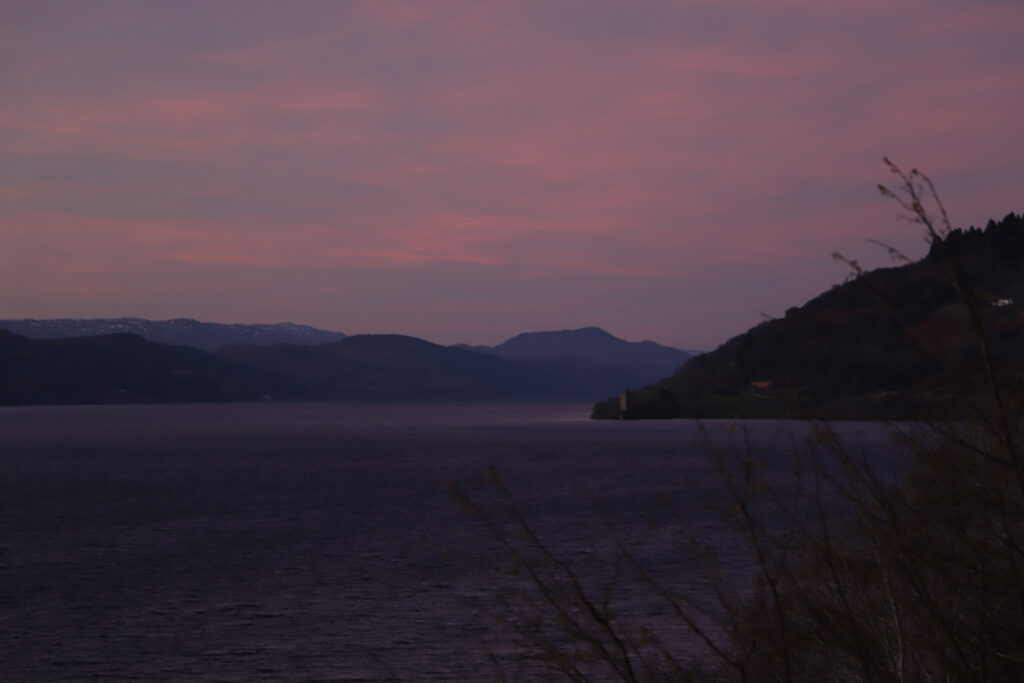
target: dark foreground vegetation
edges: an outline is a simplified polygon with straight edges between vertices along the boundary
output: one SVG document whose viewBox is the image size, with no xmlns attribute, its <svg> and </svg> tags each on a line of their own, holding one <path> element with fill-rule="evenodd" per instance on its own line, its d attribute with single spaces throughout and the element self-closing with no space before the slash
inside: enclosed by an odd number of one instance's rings
<svg viewBox="0 0 1024 683">
<path fill-rule="evenodd" d="M 825 422 L 811 422 L 807 438 L 792 445 L 792 476 L 782 482 L 766 480 L 739 427 L 731 450 L 710 438 L 726 495 L 716 503 L 726 527 L 747 550 L 754 580 L 738 582 L 721 570 L 720 536 L 689 531 L 681 523 L 669 557 L 652 567 L 609 527 L 608 554 L 583 564 L 556 555 L 492 472 L 497 498 L 468 497 L 454 485 L 456 499 L 491 530 L 517 567 L 524 593 L 510 604 L 506 618 L 526 656 L 551 677 L 573 680 L 992 682 L 1024 681 L 1024 416 L 1018 355 L 1001 345 L 1018 318 L 990 308 L 988 297 L 1016 292 L 1006 269 L 987 275 L 996 259 L 1019 264 L 1022 241 L 1019 218 L 1013 216 L 982 233 L 950 231 L 941 203 L 926 175 L 903 172 L 889 164 L 902 186 L 882 193 L 897 200 L 933 243 L 929 259 L 908 269 L 863 277 L 820 299 L 849 304 L 842 309 L 811 304 L 757 330 L 748 350 L 792 328 L 826 330 L 820 312 L 858 309 L 874 296 L 867 283 L 877 284 L 882 294 L 900 294 L 889 278 L 945 283 L 919 298 L 906 293 L 891 307 L 895 313 L 922 312 L 908 321 L 876 322 L 872 328 L 883 349 L 899 330 L 933 342 L 952 361 L 905 359 L 933 380 L 950 371 L 937 387 L 956 408 L 956 418 L 893 428 L 893 437 L 907 461 L 900 477 L 884 476 Z M 626 577 L 658 595 L 668 624 L 640 623 L 618 609 L 614 587 Z M 706 583 L 698 590 L 681 590 L 667 568 L 703 568 Z M 933 311 L 955 305 L 958 326 L 937 326 Z M 684 377 L 695 383 L 708 368 L 700 366 Z M 837 371 L 821 385 L 853 379 Z M 907 376 L 899 386 L 927 387 Z M 858 367 L 868 372 L 873 364 L 854 356 Z M 874 359 L 889 368 L 889 358 L 880 352 Z M 874 316 L 851 312 L 866 325 Z M 730 347 L 730 358 L 751 358 Z"/>
</svg>

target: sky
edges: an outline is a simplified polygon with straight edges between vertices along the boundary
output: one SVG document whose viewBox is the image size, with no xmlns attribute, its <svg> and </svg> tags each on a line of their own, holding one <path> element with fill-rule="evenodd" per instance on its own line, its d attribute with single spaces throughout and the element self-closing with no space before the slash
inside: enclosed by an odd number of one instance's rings
<svg viewBox="0 0 1024 683">
<path fill-rule="evenodd" d="M 1024 4 L 1016 0 L 554 0 L 108 1 L 4 0 L 0 16 L 0 318 L 186 317 L 219 322 L 296 322 L 349 333 L 404 333 L 441 343 L 496 344 L 519 332 L 598 326 L 628 340 L 648 339 L 686 349 L 708 349 L 844 280 L 847 268 L 830 257 L 836 250 L 870 268 L 889 265 L 888 255 L 868 240 L 883 240 L 918 258 L 927 250 L 922 237 L 875 188 L 892 180 L 881 157 L 932 176 L 956 226 L 978 225 L 1024 209 Z"/>
</svg>

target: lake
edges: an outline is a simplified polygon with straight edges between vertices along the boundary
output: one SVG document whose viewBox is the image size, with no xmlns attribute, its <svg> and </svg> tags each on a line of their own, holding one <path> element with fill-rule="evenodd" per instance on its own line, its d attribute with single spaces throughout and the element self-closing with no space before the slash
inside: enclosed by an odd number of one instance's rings
<svg viewBox="0 0 1024 683">
<path fill-rule="evenodd" d="M 719 550 L 729 570 L 742 577 L 745 560 L 741 547 L 725 537 L 705 503 L 721 493 L 706 435 L 691 421 L 599 422 L 588 420 L 588 404 L 430 404 L 263 403 L 220 405 L 26 407 L 0 409 L 0 676 L 5 680 L 478 680 L 490 676 L 489 653 L 509 662 L 519 656 L 498 623 L 498 595 L 509 595 L 508 557 L 478 521 L 465 514 L 447 493 L 448 482 L 457 482 L 485 507 L 493 505 L 493 490 L 482 481 L 488 466 L 494 465 L 537 532 L 560 556 L 600 573 L 610 523 L 669 581 L 699 592 L 703 578 L 674 564 L 673 515 Z M 752 422 L 745 437 L 769 464 L 788 452 L 807 430 L 801 423 Z M 621 604 L 641 621 L 662 619 L 657 601 L 626 585 Z M 847 423 L 839 431 L 870 449 L 888 449 L 886 431 L 878 425 Z M 738 438 L 719 423 L 708 424 L 717 444 Z"/>
</svg>

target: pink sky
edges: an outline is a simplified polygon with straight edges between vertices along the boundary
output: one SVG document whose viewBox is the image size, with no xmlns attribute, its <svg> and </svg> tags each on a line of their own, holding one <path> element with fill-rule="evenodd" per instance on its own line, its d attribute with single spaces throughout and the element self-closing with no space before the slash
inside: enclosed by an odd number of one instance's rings
<svg viewBox="0 0 1024 683">
<path fill-rule="evenodd" d="M 1024 2 L 994 0 L 818 1 L 439 0 L 430 2 L 191 2 L 13 0 L 5 4 L 0 30 L 0 273 L 0 317 L 188 317 L 221 322 L 299 322 L 350 333 L 401 332 L 443 343 L 497 343 L 518 332 L 597 325 L 628 339 L 707 349 L 842 280 L 846 272 L 829 255 L 838 250 L 868 266 L 886 265 L 888 257 L 866 240 L 881 238 L 919 257 L 925 244 L 873 187 L 887 178 L 882 155 L 934 177 L 957 225 L 970 225 L 1024 210 L 1024 40 Z"/>
</svg>

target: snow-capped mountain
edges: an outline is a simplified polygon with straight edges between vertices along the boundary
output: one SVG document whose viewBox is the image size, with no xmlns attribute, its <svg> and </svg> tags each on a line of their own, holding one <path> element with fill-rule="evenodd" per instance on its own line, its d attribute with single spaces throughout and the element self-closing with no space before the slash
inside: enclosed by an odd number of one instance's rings
<svg viewBox="0 0 1024 683">
<path fill-rule="evenodd" d="M 229 345 L 267 345 L 283 343 L 301 345 L 316 345 L 345 339 L 345 334 L 292 323 L 262 324 L 227 324 L 204 322 L 186 318 L 157 321 L 139 318 L 106 318 L 102 319 L 18 319 L 0 320 L 0 328 L 31 339 L 46 339 L 91 336 L 116 333 L 131 333 L 161 343 L 191 346 L 205 350 L 213 350 Z"/>
</svg>

